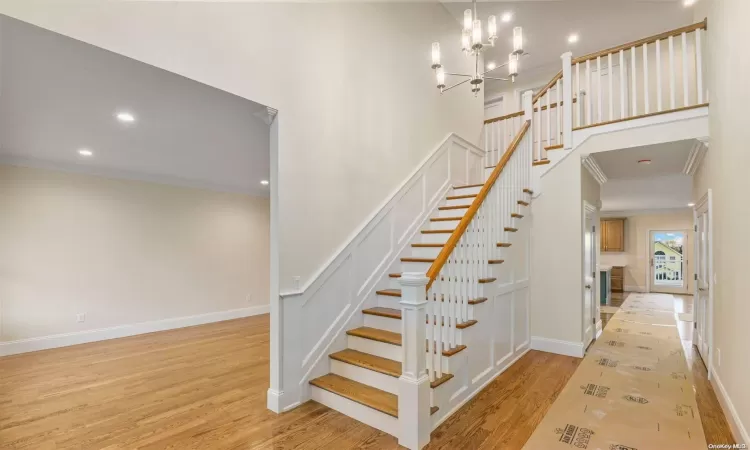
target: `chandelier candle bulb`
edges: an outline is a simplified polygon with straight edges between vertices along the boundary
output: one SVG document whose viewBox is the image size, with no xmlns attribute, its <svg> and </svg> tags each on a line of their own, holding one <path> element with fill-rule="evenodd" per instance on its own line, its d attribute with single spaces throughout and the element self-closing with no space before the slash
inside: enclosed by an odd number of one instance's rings
<svg viewBox="0 0 750 450">
<path fill-rule="evenodd" d="M 432 68 L 435 69 L 441 67 L 440 60 L 440 46 L 438 42 L 434 42 L 433 44 L 432 42 Z"/>
<path fill-rule="evenodd" d="M 445 73 L 443 69 L 442 68 L 438 68 L 436 72 L 437 82 L 437 87 L 441 89 L 445 87 Z"/>
<path fill-rule="evenodd" d="M 494 44 L 494 41 L 497 37 L 497 29 L 496 16 L 492 15 L 488 17 L 488 26 L 487 30 L 489 39 L 492 44 Z"/>
<path fill-rule="evenodd" d="M 471 38 L 470 33 L 472 33 L 468 30 L 463 30 L 462 35 L 462 50 L 467 52 L 470 50 L 471 46 Z"/>
<path fill-rule="evenodd" d="M 482 47 L 482 37 L 481 20 L 475 20 L 473 24 L 472 36 L 472 40 L 473 48 L 477 49 Z"/>
<path fill-rule="evenodd" d="M 471 30 L 473 21 L 472 20 L 472 13 L 471 9 L 466 9 L 464 12 L 464 20 L 463 22 L 464 30 Z"/>
<path fill-rule="evenodd" d="M 523 53 L 523 36 L 522 27 L 514 27 L 513 32 L 513 54 L 519 54 Z"/>
<path fill-rule="evenodd" d="M 519 60 L 516 54 L 511 53 L 509 56 L 508 70 L 508 74 L 510 77 L 514 77 L 518 75 L 518 66 Z"/>
</svg>

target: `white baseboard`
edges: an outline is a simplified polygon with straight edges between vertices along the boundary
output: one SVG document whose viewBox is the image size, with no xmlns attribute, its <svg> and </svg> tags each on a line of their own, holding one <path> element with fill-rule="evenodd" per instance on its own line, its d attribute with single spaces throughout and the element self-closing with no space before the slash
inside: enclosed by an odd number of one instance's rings
<svg viewBox="0 0 750 450">
<path fill-rule="evenodd" d="M 531 349 L 552 353 L 575 357 L 582 358 L 584 355 L 584 348 L 582 342 L 575 342 L 552 339 L 540 337 L 532 336 L 531 341 Z"/>
<path fill-rule="evenodd" d="M 80 344 L 106 340 L 153 332 L 162 331 L 228 320 L 269 313 L 269 305 L 258 306 L 196 315 L 123 325 L 113 327 L 61 334 L 4 342 L 0 342 L 0 357 L 17 354 Z"/>
<path fill-rule="evenodd" d="M 740 444 L 750 445 L 750 437 L 745 426 L 742 422 L 718 375 L 716 371 L 712 367 L 711 374 L 712 374 L 711 378 L 718 394 L 718 399 L 724 411 L 735 439 Z"/>
</svg>

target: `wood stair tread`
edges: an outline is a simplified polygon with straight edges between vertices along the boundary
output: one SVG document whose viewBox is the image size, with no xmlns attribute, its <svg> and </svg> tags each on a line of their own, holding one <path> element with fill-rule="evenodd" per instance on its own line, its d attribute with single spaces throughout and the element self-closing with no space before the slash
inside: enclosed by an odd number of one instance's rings
<svg viewBox="0 0 750 450">
<path fill-rule="evenodd" d="M 452 374 L 447 373 L 443 373 L 441 377 L 436 379 L 430 383 L 430 388 L 434 389 L 446 382 L 454 377 L 454 375 Z M 432 408 L 437 408 L 432 406 L 431 411 L 432 411 Z M 433 414 L 432 412 L 430 413 Z"/>
<path fill-rule="evenodd" d="M 488 264 L 500 264 L 504 263 L 504 260 L 502 259 L 490 259 L 492 260 L 488 260 Z"/>
<path fill-rule="evenodd" d="M 360 327 L 358 328 L 347 331 L 347 335 L 368 339 L 393 345 L 401 346 L 401 334 L 384 330 L 368 327 Z"/>
<path fill-rule="evenodd" d="M 463 195 L 459 195 L 451 196 L 446 197 L 447 200 L 454 200 L 461 199 L 474 198 L 478 195 L 476 194 L 467 194 Z"/>
<path fill-rule="evenodd" d="M 524 188 L 523 191 L 525 193 L 534 195 L 533 194 L 533 190 L 532 190 L 528 188 Z"/>
<path fill-rule="evenodd" d="M 478 283 L 482 284 L 491 283 L 497 280 L 495 277 L 492 277 L 488 278 L 480 278 L 478 281 Z"/>
<path fill-rule="evenodd" d="M 394 377 L 400 377 L 402 373 L 402 365 L 400 362 L 370 354 L 351 349 L 346 349 L 329 355 L 330 358 L 346 363 L 384 374 Z"/>
<path fill-rule="evenodd" d="M 434 415 L 439 409 L 440 408 L 436 406 L 432 406 L 430 409 L 431 416 L 432 415 Z"/>
<path fill-rule="evenodd" d="M 431 218 L 430 221 L 433 222 L 456 221 L 460 221 L 463 217 L 448 217 L 444 218 L 438 217 L 436 218 Z"/>
<path fill-rule="evenodd" d="M 472 299 L 468 301 L 469 306 L 470 305 L 474 305 L 486 302 L 489 299 L 485 297 L 479 297 L 481 298 Z"/>
<path fill-rule="evenodd" d="M 545 165 L 550 163 L 550 160 L 548 159 L 544 159 L 536 161 L 535 161 L 531 164 L 534 166 Z"/>
<path fill-rule="evenodd" d="M 504 247 L 506 248 L 511 246 L 513 244 L 509 243 L 499 242 L 497 243 L 497 247 Z"/>
<path fill-rule="evenodd" d="M 348 399 L 396 418 L 398 417 L 398 396 L 335 374 L 328 374 L 321 377 L 311 380 L 310 384 Z"/>
<path fill-rule="evenodd" d="M 518 230 L 517 228 L 509 227 L 504 227 L 504 231 L 509 232 L 517 232 Z"/>
<path fill-rule="evenodd" d="M 441 206 L 437 209 L 442 210 L 451 210 L 462 209 L 466 209 L 470 208 L 471 205 L 459 205 L 457 206 Z"/>
<path fill-rule="evenodd" d="M 519 200 L 518 199 L 517 204 L 524 206 L 529 206 L 529 203 L 525 201 L 521 200 Z"/>
<path fill-rule="evenodd" d="M 411 247 L 420 248 L 440 248 L 444 247 L 445 244 L 435 243 L 416 243 L 411 245 L 413 246 Z"/>
<path fill-rule="evenodd" d="M 465 345 L 459 345 L 449 350 L 444 350 L 442 351 L 442 355 L 448 357 L 452 356 L 462 351 L 468 347 Z M 427 348 L 428 343 L 426 341 L 426 351 L 430 352 L 428 346 Z"/>
<path fill-rule="evenodd" d="M 436 260 L 433 258 L 429 258 L 409 257 L 404 257 L 399 260 L 402 262 L 409 262 L 428 263 L 432 263 Z"/>
<path fill-rule="evenodd" d="M 482 184 L 475 184 L 471 185 L 455 186 L 453 188 L 454 190 L 459 189 L 472 188 L 477 187 L 481 187 L 484 185 Z"/>
<path fill-rule="evenodd" d="M 522 218 L 525 216 L 517 213 L 513 213 L 510 215 L 514 218 Z"/>
<path fill-rule="evenodd" d="M 365 314 L 372 315 L 394 319 L 401 320 L 402 318 L 402 310 L 400 309 L 380 307 L 375 307 L 373 308 L 369 308 L 362 311 Z M 468 320 L 468 321 L 456 324 L 456 329 L 465 329 L 470 327 L 474 325 L 479 322 L 476 320 Z M 444 327 L 445 321 L 443 318 L 442 324 Z M 427 323 L 429 323 L 429 319 L 427 319 Z"/>
<path fill-rule="evenodd" d="M 421 230 L 422 235 L 423 234 L 451 234 L 456 230 L 454 229 L 445 229 L 441 230 Z"/>
<path fill-rule="evenodd" d="M 558 145 L 547 146 L 549 147 L 544 147 L 544 150 L 547 151 L 551 150 L 562 149 L 564 146 L 564 144 L 556 144 Z"/>
<path fill-rule="evenodd" d="M 380 290 L 376 291 L 376 294 L 379 295 L 397 297 L 401 297 L 401 290 L 399 289 L 383 289 L 385 290 Z M 401 276 L 399 273 L 399 277 Z"/>
</svg>

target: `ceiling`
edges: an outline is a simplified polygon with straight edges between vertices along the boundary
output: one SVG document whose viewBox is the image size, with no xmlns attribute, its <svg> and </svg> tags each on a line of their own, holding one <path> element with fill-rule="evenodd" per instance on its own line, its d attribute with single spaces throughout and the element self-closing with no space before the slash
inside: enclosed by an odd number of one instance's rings
<svg viewBox="0 0 750 450">
<path fill-rule="evenodd" d="M 698 142 L 694 139 L 686 140 L 665 143 L 597 153 L 591 155 L 609 180 L 626 179 L 638 179 L 669 175 L 682 174 L 692 150 Z M 651 160 L 650 164 L 637 163 L 640 160 Z"/>
<path fill-rule="evenodd" d="M 482 2 L 477 5 L 478 14 L 485 28 L 487 16 L 494 14 L 498 17 L 498 42 L 486 53 L 485 62 L 493 61 L 500 65 L 507 60 L 512 47 L 512 26 L 522 26 L 524 33 L 524 50 L 531 55 L 521 60 L 520 82 L 526 81 L 531 74 L 546 71 L 553 74 L 560 70 L 560 55 L 567 51 L 572 51 L 575 57 L 612 47 L 693 23 L 693 10 L 682 6 L 682 0 L 637 1 L 633 0 L 559 0 L 555 1 L 535 0 L 520 1 Z M 462 24 L 463 11 L 472 7 L 470 2 L 444 2 L 444 7 Z M 505 12 L 511 12 L 514 18 L 508 23 L 501 22 L 500 17 Z M 579 34 L 579 43 L 569 44 L 566 38 L 572 33 Z M 508 72 L 501 68 L 494 72 L 503 77 Z M 455 32 L 456 40 L 460 41 L 460 24 Z M 492 81 L 499 84 L 510 86 L 510 82 Z"/>
<path fill-rule="evenodd" d="M 269 177 L 270 146 L 267 110 L 264 106 L 154 67 L 7 17 L 0 17 L 1 27 L 0 44 L 0 161 L 121 177 L 258 195 L 268 195 L 268 188 L 259 183 Z M 126 111 L 137 117 L 133 124 L 123 124 L 114 117 L 121 111 Z M 77 153 L 80 148 L 91 149 L 93 156 L 83 157 Z"/>
</svg>

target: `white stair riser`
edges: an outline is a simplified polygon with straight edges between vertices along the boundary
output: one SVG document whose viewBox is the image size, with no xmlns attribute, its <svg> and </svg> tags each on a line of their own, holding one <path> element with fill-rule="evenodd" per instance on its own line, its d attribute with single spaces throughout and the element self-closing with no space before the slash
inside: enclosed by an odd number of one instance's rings
<svg viewBox="0 0 750 450">
<path fill-rule="evenodd" d="M 420 238 L 420 242 L 427 244 L 427 243 L 434 244 L 445 244 L 448 240 L 451 234 L 447 233 L 419 233 L 421 234 Z"/>
<path fill-rule="evenodd" d="M 468 197 L 470 198 L 452 199 L 448 199 L 444 206 L 447 206 L 471 205 L 476 197 Z"/>
<path fill-rule="evenodd" d="M 440 217 L 456 217 L 465 215 L 468 210 L 468 208 L 461 208 L 461 209 L 439 210 L 437 216 Z"/>
<path fill-rule="evenodd" d="M 423 262 L 401 262 L 401 268 L 402 273 L 407 272 L 413 272 L 426 273 L 429 269 L 433 263 Z"/>
<path fill-rule="evenodd" d="M 338 375 L 358 382 L 393 394 L 398 396 L 398 378 L 337 360 L 331 359 L 331 372 Z"/>
<path fill-rule="evenodd" d="M 401 284 L 400 286 L 399 278 L 393 278 L 389 277 L 388 286 L 389 289 L 401 289 Z"/>
<path fill-rule="evenodd" d="M 442 249 L 442 247 L 411 247 L 410 255 L 411 257 L 426 258 L 437 258 L 437 257 Z"/>
<path fill-rule="evenodd" d="M 465 195 L 474 194 L 478 194 L 483 186 L 476 186 L 476 187 L 457 189 L 453 189 L 451 192 L 450 196 Z"/>
<path fill-rule="evenodd" d="M 348 348 L 397 361 L 402 361 L 402 350 L 400 345 L 395 345 L 349 335 L 347 335 L 348 343 Z"/>
<path fill-rule="evenodd" d="M 364 314 L 365 326 L 398 333 L 402 333 L 401 326 L 401 320 L 368 314 Z M 464 336 L 464 330 L 456 329 L 456 338 L 457 342 L 463 342 Z M 449 327 L 442 325 L 443 332 L 443 336 L 447 336 L 450 331 Z M 447 315 L 447 312 L 443 313 Z M 465 330 L 471 329 L 469 328 Z"/>
<path fill-rule="evenodd" d="M 398 436 L 399 430 L 399 423 L 397 418 L 391 416 L 338 395 L 315 386 L 311 386 L 311 399 L 329 407 L 370 426 L 393 436 Z"/>
<path fill-rule="evenodd" d="M 448 229 L 453 230 L 459 225 L 460 219 L 455 220 L 447 221 L 434 221 L 429 222 L 429 230 L 444 230 Z"/>
</svg>

